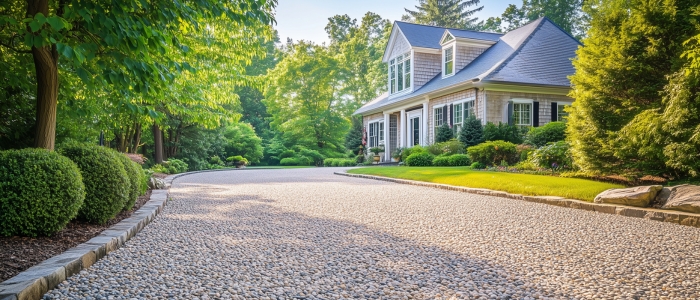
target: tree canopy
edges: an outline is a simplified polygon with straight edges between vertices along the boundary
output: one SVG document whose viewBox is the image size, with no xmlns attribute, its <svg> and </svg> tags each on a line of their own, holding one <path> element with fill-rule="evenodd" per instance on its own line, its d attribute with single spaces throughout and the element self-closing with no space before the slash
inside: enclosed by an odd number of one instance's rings
<svg viewBox="0 0 700 300">
<path fill-rule="evenodd" d="M 416 10 L 405 9 L 406 14 L 401 19 L 405 21 L 410 21 L 419 24 L 438 26 L 443 27 L 467 29 L 478 29 L 478 18 L 472 16 L 482 10 L 484 6 L 478 6 L 481 0 L 418 0 L 419 4 L 415 6 Z M 471 10 L 470 7 L 476 7 Z"/>
</svg>

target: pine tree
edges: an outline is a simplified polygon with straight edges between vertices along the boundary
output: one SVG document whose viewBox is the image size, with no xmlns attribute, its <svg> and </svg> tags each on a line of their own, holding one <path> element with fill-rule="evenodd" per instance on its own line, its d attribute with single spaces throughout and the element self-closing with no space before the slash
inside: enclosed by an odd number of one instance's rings
<svg viewBox="0 0 700 300">
<path fill-rule="evenodd" d="M 438 127 L 436 134 L 435 141 L 437 143 L 445 142 L 450 140 L 454 137 L 452 129 L 446 124 L 441 125 L 443 126 Z"/>
<path fill-rule="evenodd" d="M 482 10 L 483 6 L 472 9 L 468 7 L 477 6 L 481 0 L 419 0 L 419 5 L 415 6 L 416 10 L 405 9 L 407 15 L 404 15 L 402 19 L 405 21 L 409 21 L 420 24 L 453 28 L 476 29 L 478 27 L 477 18 L 471 18 L 475 13 Z"/>
<path fill-rule="evenodd" d="M 483 127 L 480 120 L 473 116 L 472 116 L 466 120 L 458 134 L 458 139 L 467 147 L 473 146 L 482 143 L 484 140 L 484 136 Z"/>
</svg>

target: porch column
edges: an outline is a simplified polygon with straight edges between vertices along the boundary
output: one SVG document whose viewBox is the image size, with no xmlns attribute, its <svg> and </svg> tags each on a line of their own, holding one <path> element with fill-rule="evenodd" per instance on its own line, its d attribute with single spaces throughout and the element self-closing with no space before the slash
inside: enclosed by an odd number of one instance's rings
<svg viewBox="0 0 700 300">
<path fill-rule="evenodd" d="M 428 115 L 429 117 L 428 110 L 428 102 L 424 102 L 423 105 L 423 125 L 422 123 L 423 129 L 423 136 L 422 141 L 421 141 L 423 146 L 427 146 L 429 144 L 428 139 L 428 135 L 429 131 L 428 126 Z"/>
<path fill-rule="evenodd" d="M 385 151 L 384 152 L 385 161 L 391 161 L 391 156 L 389 144 L 390 138 L 389 140 L 390 130 L 390 118 L 388 113 L 384 113 L 384 138 L 383 142 Z"/>
<path fill-rule="evenodd" d="M 406 126 L 407 122 L 406 118 L 406 114 L 405 110 L 401 110 L 400 115 L 400 147 L 405 149 L 406 145 L 406 135 L 407 131 Z"/>
</svg>

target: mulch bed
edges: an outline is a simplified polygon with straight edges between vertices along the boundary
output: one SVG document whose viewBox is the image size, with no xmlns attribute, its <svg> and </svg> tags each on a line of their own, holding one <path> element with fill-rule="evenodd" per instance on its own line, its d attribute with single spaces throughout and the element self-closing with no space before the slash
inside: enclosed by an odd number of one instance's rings
<svg viewBox="0 0 700 300">
<path fill-rule="evenodd" d="M 65 228 L 53 236 L 32 238 L 26 237 L 0 237 L 0 282 L 4 281 L 33 266 L 41 262 L 89 240 L 120 221 L 129 217 L 149 200 L 151 193 L 150 189 L 146 194 L 138 198 L 137 202 L 132 210 L 119 213 L 116 218 L 103 225 L 98 225 L 75 221 L 70 222 Z"/>
</svg>

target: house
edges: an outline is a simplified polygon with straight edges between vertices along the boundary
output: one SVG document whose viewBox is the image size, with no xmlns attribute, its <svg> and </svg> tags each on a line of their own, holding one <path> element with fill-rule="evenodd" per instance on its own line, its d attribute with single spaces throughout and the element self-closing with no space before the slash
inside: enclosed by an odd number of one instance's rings
<svg viewBox="0 0 700 300">
<path fill-rule="evenodd" d="M 572 62 L 580 43 L 547 18 L 541 18 L 505 34 L 471 31 L 414 24 L 395 21 L 382 61 L 388 64 L 387 77 L 388 92 L 366 104 L 354 113 L 362 116 L 367 136 L 367 148 L 382 145 L 386 148 L 381 160 L 389 162 L 391 153 L 399 147 L 433 144 L 437 128 L 445 123 L 458 130 L 466 118 L 473 115 L 483 122 L 507 123 L 522 127 L 540 126 L 552 121 L 561 120 L 567 115 L 563 108 L 572 103 L 573 99 L 567 96 L 571 88 L 568 76 L 574 73 Z"/>
</svg>

